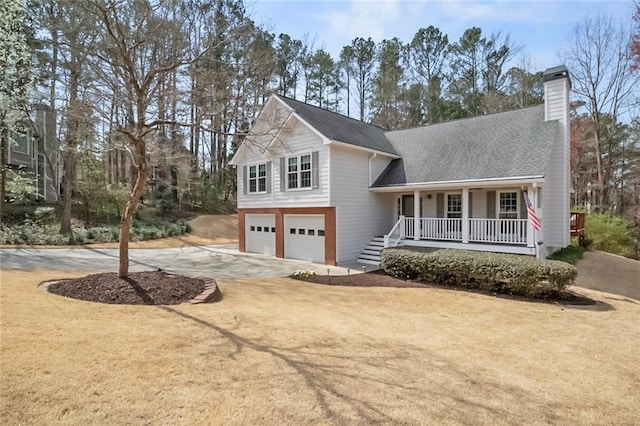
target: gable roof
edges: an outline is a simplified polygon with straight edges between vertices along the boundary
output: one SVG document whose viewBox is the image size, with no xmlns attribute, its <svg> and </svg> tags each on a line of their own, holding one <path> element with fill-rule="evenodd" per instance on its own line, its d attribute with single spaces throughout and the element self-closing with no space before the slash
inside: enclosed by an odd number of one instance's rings
<svg viewBox="0 0 640 426">
<path fill-rule="evenodd" d="M 554 142 L 560 129 L 559 121 L 544 121 L 544 105 L 534 107 L 425 126 L 417 128 L 387 132 L 386 136 L 401 157 L 391 162 L 372 187 L 392 186 L 418 183 L 507 178 L 540 177 L 545 175 Z"/>
<path fill-rule="evenodd" d="M 305 121 L 320 133 L 330 140 L 349 144 L 376 151 L 397 155 L 397 153 L 392 145 L 386 137 L 383 129 L 327 110 L 298 101 L 279 95 L 274 95 L 295 111 L 299 117 Z"/>
</svg>

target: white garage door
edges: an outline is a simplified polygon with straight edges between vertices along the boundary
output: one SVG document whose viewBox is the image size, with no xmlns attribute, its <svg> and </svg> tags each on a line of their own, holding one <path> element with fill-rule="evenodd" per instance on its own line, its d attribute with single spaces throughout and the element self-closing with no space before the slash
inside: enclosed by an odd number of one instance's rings
<svg viewBox="0 0 640 426">
<path fill-rule="evenodd" d="M 245 217 L 245 251 L 253 253 L 260 253 L 275 256 L 275 215 L 269 214 L 247 214 Z"/>
<path fill-rule="evenodd" d="M 324 215 L 284 215 L 284 246 L 285 258 L 305 260 L 320 263 L 325 263 L 325 242 Z"/>
</svg>

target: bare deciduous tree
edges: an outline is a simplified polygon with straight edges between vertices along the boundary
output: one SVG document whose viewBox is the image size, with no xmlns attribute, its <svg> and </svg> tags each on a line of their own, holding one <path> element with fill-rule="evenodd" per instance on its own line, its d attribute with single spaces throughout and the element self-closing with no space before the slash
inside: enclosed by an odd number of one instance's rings
<svg viewBox="0 0 640 426">
<path fill-rule="evenodd" d="M 618 139 L 613 129 L 605 129 L 606 122 L 618 123 L 621 116 L 627 112 L 633 94 L 636 90 L 640 74 L 629 72 L 631 63 L 631 55 L 628 49 L 631 38 L 629 32 L 619 23 L 610 16 L 600 14 L 594 17 L 586 19 L 575 27 L 570 35 L 568 44 L 562 55 L 567 66 L 571 71 L 573 85 L 572 90 L 586 110 L 594 125 L 593 137 L 596 154 L 597 181 L 594 187 L 597 205 L 604 208 L 611 204 L 608 188 L 610 179 L 614 170 L 606 163 L 613 158 L 614 143 Z"/>
<path fill-rule="evenodd" d="M 160 110 L 163 84 L 178 70 L 195 61 L 202 53 L 189 50 L 184 26 L 174 18 L 171 1 L 152 2 L 131 0 L 91 1 L 86 8 L 95 16 L 100 30 L 96 53 L 98 65 L 96 71 L 101 81 L 112 94 L 114 101 L 122 113 L 115 116 L 115 132 L 122 136 L 136 172 L 136 177 L 128 200 L 121 217 L 119 277 L 127 277 L 129 272 L 129 258 L 128 247 L 133 216 L 145 192 L 148 175 L 148 144 L 159 132 L 163 126 L 178 124 L 162 116 Z"/>
</svg>

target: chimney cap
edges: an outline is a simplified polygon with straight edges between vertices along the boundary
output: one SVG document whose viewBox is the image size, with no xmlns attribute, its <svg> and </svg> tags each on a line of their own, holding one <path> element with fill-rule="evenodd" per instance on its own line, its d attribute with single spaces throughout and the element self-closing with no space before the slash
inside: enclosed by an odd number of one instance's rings
<svg viewBox="0 0 640 426">
<path fill-rule="evenodd" d="M 558 65 L 558 66 L 547 68 L 543 73 L 543 81 L 546 82 L 562 79 L 567 79 L 569 83 L 569 87 L 571 87 L 571 80 L 568 69 L 565 65 Z"/>
</svg>

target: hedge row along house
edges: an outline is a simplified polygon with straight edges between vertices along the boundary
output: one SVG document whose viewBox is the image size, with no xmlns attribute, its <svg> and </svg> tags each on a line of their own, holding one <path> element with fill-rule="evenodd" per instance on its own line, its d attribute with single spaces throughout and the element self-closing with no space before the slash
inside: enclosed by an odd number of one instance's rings
<svg viewBox="0 0 640 426">
<path fill-rule="evenodd" d="M 237 169 L 240 250 L 334 265 L 347 264 L 355 261 L 378 264 L 380 249 L 390 246 L 405 245 L 512 253 L 542 257 L 569 244 L 570 188 L 569 149 L 569 95 L 571 84 L 567 67 L 559 66 L 544 71 L 544 105 L 397 131 L 389 131 L 275 94 L 270 98 L 231 162 Z"/>
</svg>

